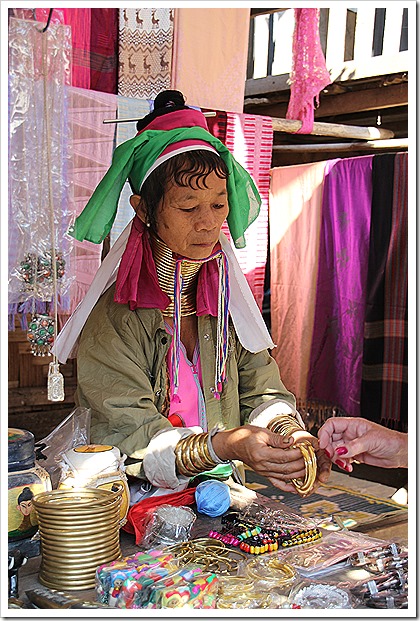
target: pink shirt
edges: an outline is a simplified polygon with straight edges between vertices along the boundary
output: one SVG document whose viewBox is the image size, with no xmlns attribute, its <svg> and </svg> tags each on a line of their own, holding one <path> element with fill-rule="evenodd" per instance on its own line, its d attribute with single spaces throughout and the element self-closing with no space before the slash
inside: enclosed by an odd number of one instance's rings
<svg viewBox="0 0 420 621">
<path fill-rule="evenodd" d="M 179 402 L 173 402 L 173 386 L 170 387 L 170 406 L 168 418 L 174 427 L 183 427 L 200 426 L 205 431 L 207 431 L 207 426 L 204 397 L 202 390 L 202 382 L 200 358 L 199 344 L 197 341 L 193 354 L 193 359 L 189 362 L 184 345 L 181 343 L 180 351 L 179 374 L 179 385 L 178 392 Z M 169 377 L 172 377 L 172 356 L 173 340 L 167 355 L 167 361 L 169 373 Z M 168 333 L 173 335 L 173 330 L 171 326 L 165 322 L 165 327 Z"/>
</svg>

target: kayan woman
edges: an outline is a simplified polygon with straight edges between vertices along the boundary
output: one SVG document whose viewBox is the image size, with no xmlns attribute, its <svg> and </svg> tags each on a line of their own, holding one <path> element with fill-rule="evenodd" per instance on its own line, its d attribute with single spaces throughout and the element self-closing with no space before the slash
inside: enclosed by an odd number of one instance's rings
<svg viewBox="0 0 420 621">
<path fill-rule="evenodd" d="M 234 460 L 245 463 L 284 491 L 296 491 L 291 481 L 302 481 L 308 473 L 308 459 L 316 460 L 310 445 L 295 444 L 304 439 L 317 449 L 317 440 L 304 430 L 302 419 L 296 410 L 294 397 L 283 385 L 276 362 L 267 351 L 274 346 L 227 237 L 220 230 L 226 218 L 234 245 L 245 246 L 244 232 L 259 213 L 260 197 L 251 176 L 237 163 L 225 145 L 209 133 L 204 114 L 186 106 L 181 92 L 165 91 L 156 98 L 153 112 L 137 123 L 138 135 L 116 148 L 111 166 L 70 232 L 77 239 L 99 243 L 107 236 L 115 217 L 120 191 L 128 178 L 133 193 L 130 200 L 135 213 L 132 223 L 115 243 L 96 276 L 88 294 L 60 334 L 55 348 L 59 360 L 66 361 L 82 328 L 77 351 L 78 383 L 76 402 L 92 410 L 91 442 L 114 445 L 127 455 L 127 474 L 148 480 L 154 486 L 178 489 L 185 487 L 191 476 Z M 318 482 L 328 479 L 330 466 L 322 452 L 318 452 Z M 313 489 L 314 480 L 304 483 Z"/>
</svg>

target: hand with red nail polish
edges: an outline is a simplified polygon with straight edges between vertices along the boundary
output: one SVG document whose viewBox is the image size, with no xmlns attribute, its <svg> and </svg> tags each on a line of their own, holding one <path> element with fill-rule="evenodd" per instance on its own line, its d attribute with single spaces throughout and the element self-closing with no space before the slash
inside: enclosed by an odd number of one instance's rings
<svg viewBox="0 0 420 621">
<path fill-rule="evenodd" d="M 407 434 L 396 431 L 360 417 L 332 417 L 325 422 L 318 432 L 319 446 L 341 468 L 352 471 L 351 461 L 356 460 L 366 464 L 388 468 L 408 467 L 408 445 Z M 345 455 L 345 460 L 339 458 Z"/>
<path fill-rule="evenodd" d="M 335 451 L 336 454 L 342 456 L 340 455 L 344 455 L 348 453 L 348 449 L 346 447 L 342 446 L 339 447 L 335 449 Z"/>
</svg>

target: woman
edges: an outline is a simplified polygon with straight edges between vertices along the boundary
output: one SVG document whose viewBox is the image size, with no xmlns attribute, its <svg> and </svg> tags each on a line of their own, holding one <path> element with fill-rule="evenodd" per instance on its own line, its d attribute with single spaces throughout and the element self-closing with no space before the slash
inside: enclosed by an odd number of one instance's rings
<svg viewBox="0 0 420 621">
<path fill-rule="evenodd" d="M 296 482 L 305 475 L 304 450 L 292 445 L 305 439 L 317 449 L 317 440 L 307 432 L 295 407 L 295 398 L 282 384 L 276 363 L 267 351 L 273 344 L 221 226 L 226 218 L 235 244 L 243 247 L 245 230 L 258 214 L 260 198 L 250 175 L 236 162 L 226 147 L 208 132 L 204 115 L 185 106 L 181 93 L 167 90 L 156 98 L 154 111 L 138 123 L 138 136 L 116 148 L 112 165 L 74 225 L 72 236 L 100 243 L 111 228 L 121 188 L 128 177 L 133 193 L 130 201 L 136 213 L 129 231 L 121 243 L 116 243 L 102 266 L 105 274 L 95 286 L 101 296 L 86 321 L 78 347 L 78 376 L 77 403 L 92 410 L 91 441 L 116 445 L 128 456 L 127 474 L 146 479 L 157 487 L 183 488 L 194 475 L 235 459 L 245 463 L 284 491 L 296 491 Z M 59 360 L 65 359 L 85 318 L 79 319 L 70 339 L 71 326 L 65 326 L 57 341 L 56 350 Z M 323 453 L 318 453 L 318 482 L 328 479 L 330 465 Z M 294 437 L 287 439 L 267 429 L 272 420 L 284 430 Z M 122 256 L 114 285 L 116 267 L 122 251 Z"/>
</svg>

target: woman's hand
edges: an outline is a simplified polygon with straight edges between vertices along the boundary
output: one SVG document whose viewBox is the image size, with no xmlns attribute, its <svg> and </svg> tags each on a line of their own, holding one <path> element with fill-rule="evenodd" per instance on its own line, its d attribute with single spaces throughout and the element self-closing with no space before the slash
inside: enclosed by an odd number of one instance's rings
<svg viewBox="0 0 420 621">
<path fill-rule="evenodd" d="M 304 477 L 305 473 L 305 466 L 301 451 L 296 445 L 298 441 L 309 440 L 317 451 L 318 443 L 317 439 L 306 432 L 295 432 L 291 438 L 285 438 L 279 434 L 275 434 L 264 428 L 253 425 L 245 425 L 245 426 L 230 430 L 217 433 L 213 438 L 213 446 L 216 453 L 222 460 L 229 460 L 236 459 L 242 461 L 256 472 L 267 478 L 273 485 L 283 491 L 297 493 L 291 479 Z M 325 482 L 328 478 L 331 464 L 322 453 L 318 462 L 318 479 L 313 489 L 321 482 Z"/>
<path fill-rule="evenodd" d="M 351 463 L 356 460 L 371 465 L 387 468 L 408 467 L 408 450 L 407 435 L 387 428 L 368 420 L 358 417 L 334 417 L 327 420 L 318 432 L 319 445 L 333 462 L 346 471 L 351 472 L 353 468 Z"/>
</svg>

